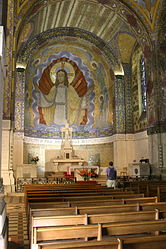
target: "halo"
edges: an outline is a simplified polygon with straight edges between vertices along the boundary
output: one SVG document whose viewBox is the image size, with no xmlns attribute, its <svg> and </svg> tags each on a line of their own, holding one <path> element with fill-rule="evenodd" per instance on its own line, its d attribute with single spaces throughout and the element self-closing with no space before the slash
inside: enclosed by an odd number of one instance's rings
<svg viewBox="0 0 166 249">
<path fill-rule="evenodd" d="M 75 76 L 75 71 L 73 67 L 70 63 L 65 61 L 60 61 L 62 62 L 56 62 L 58 63 L 54 64 L 50 71 L 50 77 L 53 83 L 55 84 L 56 78 L 56 72 L 60 70 L 60 69 L 64 69 L 67 73 L 67 75 L 69 83 L 71 83 L 73 80 Z"/>
</svg>

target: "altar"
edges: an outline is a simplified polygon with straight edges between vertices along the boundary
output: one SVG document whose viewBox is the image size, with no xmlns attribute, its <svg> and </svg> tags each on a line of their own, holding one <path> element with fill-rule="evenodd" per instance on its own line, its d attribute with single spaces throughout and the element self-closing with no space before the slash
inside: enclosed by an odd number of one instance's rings
<svg viewBox="0 0 166 249">
<path fill-rule="evenodd" d="M 89 170 L 93 169 L 96 170 L 96 174 L 99 175 L 99 166 L 83 166 L 79 165 L 81 166 L 70 166 L 68 172 L 69 175 L 71 175 L 71 171 L 75 171 L 76 169 L 80 169 L 78 170 L 83 169 L 91 169 Z"/>
<path fill-rule="evenodd" d="M 56 152 L 56 156 L 52 161 L 52 165 L 48 170 L 48 167 L 46 171 L 48 172 L 50 169 L 50 171 L 59 172 L 68 172 L 70 167 L 83 167 L 86 163 L 85 159 L 84 159 L 77 155 L 73 148 L 72 143 L 72 129 L 67 123 L 64 128 L 63 126 L 61 129 L 62 135 L 62 139 L 61 148 L 62 149 L 54 151 Z"/>
<path fill-rule="evenodd" d="M 83 165 L 85 161 L 86 160 L 81 159 L 77 159 L 77 158 L 75 159 L 57 159 L 53 160 L 53 161 L 55 168 L 55 172 L 67 171 L 68 172 L 71 167 L 83 167 Z M 75 165 L 77 164 L 77 166 L 72 166 L 72 165 L 76 164 Z"/>
<path fill-rule="evenodd" d="M 93 170 L 97 172 L 95 172 L 97 176 L 98 174 L 99 176 L 99 166 L 86 166 L 79 165 L 75 166 L 70 166 L 68 169 L 68 175 L 71 175 L 72 170 L 74 173 L 74 177 L 78 180 L 76 181 L 81 180 L 82 180 L 82 178 L 77 171 L 78 169 L 78 171 L 81 170 L 91 170 L 89 171 Z"/>
</svg>

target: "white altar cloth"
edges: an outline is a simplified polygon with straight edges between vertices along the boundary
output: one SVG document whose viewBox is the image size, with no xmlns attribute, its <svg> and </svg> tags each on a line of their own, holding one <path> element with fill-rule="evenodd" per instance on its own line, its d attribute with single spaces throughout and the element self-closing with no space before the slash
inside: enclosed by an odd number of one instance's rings
<svg viewBox="0 0 166 249">
<path fill-rule="evenodd" d="M 71 171 L 77 169 L 97 169 L 96 173 L 99 174 L 99 166 L 82 166 L 76 165 L 78 166 L 70 166 L 68 169 L 68 174 L 71 175 Z"/>
</svg>

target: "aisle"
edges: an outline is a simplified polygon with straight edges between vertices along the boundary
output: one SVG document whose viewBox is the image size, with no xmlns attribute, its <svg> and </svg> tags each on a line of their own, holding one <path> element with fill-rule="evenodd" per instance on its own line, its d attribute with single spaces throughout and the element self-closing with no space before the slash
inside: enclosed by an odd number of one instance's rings
<svg viewBox="0 0 166 249">
<path fill-rule="evenodd" d="M 11 196 L 7 196 L 6 195 L 5 200 L 7 204 L 7 214 L 9 222 L 8 231 L 8 249 L 29 249 L 29 242 L 27 232 L 27 225 L 25 209 L 24 201 L 24 197 L 22 196 L 13 195 Z"/>
</svg>

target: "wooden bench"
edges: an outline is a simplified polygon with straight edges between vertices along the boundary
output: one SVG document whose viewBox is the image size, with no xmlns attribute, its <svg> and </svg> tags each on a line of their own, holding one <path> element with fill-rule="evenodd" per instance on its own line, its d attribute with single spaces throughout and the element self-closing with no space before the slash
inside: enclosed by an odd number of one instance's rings
<svg viewBox="0 0 166 249">
<path fill-rule="evenodd" d="M 45 190 L 62 189 L 87 189 L 91 188 L 89 189 L 102 188 L 107 188 L 104 186 L 100 186 L 102 185 L 92 182 L 88 183 L 83 183 L 85 184 L 79 183 L 62 184 L 31 184 L 25 185 L 24 191 L 25 195 L 28 191 Z"/>
<path fill-rule="evenodd" d="M 38 227 L 56 226 L 71 225 L 78 225 L 83 224 L 85 225 L 90 224 L 105 223 L 122 222 L 144 220 L 156 220 L 166 218 L 166 210 L 158 211 L 160 210 L 156 209 L 151 211 L 127 212 L 115 213 L 99 214 L 95 214 L 73 215 L 53 216 L 44 216 L 32 217 L 32 219 L 31 228 Z"/>
<path fill-rule="evenodd" d="M 164 186 L 157 186 L 157 196 L 160 202 L 161 201 L 166 201 L 166 185 Z"/>
<path fill-rule="evenodd" d="M 47 216 L 56 216 L 63 215 L 92 214 L 106 214 L 111 213 L 130 212 L 147 211 L 151 211 L 157 209 L 160 211 L 165 210 L 166 210 L 166 202 L 162 202 L 158 203 L 138 203 L 121 205 L 117 205 L 99 206 L 81 207 L 57 208 L 30 209 L 30 213 L 29 218 L 30 220 L 32 217 Z"/>
<path fill-rule="evenodd" d="M 76 226 L 50 227 L 40 228 L 37 228 L 35 231 L 36 236 L 34 238 L 33 242 L 32 247 L 41 242 L 47 241 L 54 242 L 57 240 L 73 239 L 73 243 L 75 239 L 91 237 L 97 237 L 97 240 L 102 240 L 103 236 L 114 236 L 127 235 L 131 234 L 135 236 L 138 235 L 143 234 L 147 234 L 156 232 L 158 233 L 163 230 L 166 231 L 166 220 L 157 220 L 155 221 L 149 221 L 129 222 L 125 223 L 105 224 L 92 225 Z"/>
<path fill-rule="evenodd" d="M 166 218 L 166 210 L 160 211 L 156 209 L 157 210 L 147 211 L 132 212 L 114 213 L 100 214 L 96 214 L 86 215 L 88 214 L 82 215 L 75 215 L 51 216 L 45 217 L 47 216 L 33 217 L 32 218 L 30 230 L 31 232 L 32 230 L 32 234 L 31 241 L 34 236 L 36 236 L 34 234 L 37 228 L 42 227 L 66 226 L 75 225 L 79 225 L 96 224 L 101 223 L 99 224 L 106 223 L 110 223 L 112 224 L 116 222 L 120 222 L 139 221 L 151 221 Z"/>
<path fill-rule="evenodd" d="M 53 201 L 58 201 L 62 200 L 63 201 L 67 201 L 82 200 L 82 201 L 91 199 L 96 200 L 100 199 L 104 201 L 104 200 L 111 199 L 116 199 L 129 198 L 144 197 L 144 195 L 142 194 L 134 194 L 122 193 L 124 194 L 118 193 L 120 194 L 116 193 L 115 194 L 105 195 L 96 195 L 88 196 L 88 194 L 84 196 L 43 196 L 37 197 L 39 196 L 32 197 L 28 197 L 28 202 L 33 202 L 48 201 L 46 202 Z"/>
<path fill-rule="evenodd" d="M 34 235 L 32 243 L 32 247 L 37 244 L 41 241 L 50 241 L 70 239 L 77 239 L 81 238 L 85 239 L 95 237 L 98 239 L 96 240 L 101 240 L 101 225 L 99 224 L 97 225 L 86 225 L 70 226 L 53 227 L 41 228 L 36 228 L 34 231 Z"/>
<path fill-rule="evenodd" d="M 160 211 L 158 209 L 154 209 L 156 210 L 148 211 L 127 212 L 100 214 L 92 214 L 86 215 L 88 214 L 80 215 L 69 215 L 65 216 L 65 214 L 61 216 L 50 216 L 46 217 L 38 216 L 39 214 L 38 212 L 37 217 L 32 216 L 31 218 L 30 225 L 30 231 L 32 231 L 31 238 L 31 242 L 34 235 L 35 233 L 37 228 L 42 227 L 64 226 L 67 225 L 78 225 L 82 224 L 87 225 L 87 224 L 110 223 L 118 222 L 141 221 L 145 220 L 146 221 L 151 220 L 149 221 L 156 220 L 166 218 L 166 210 Z M 166 204 L 165 207 L 166 209 Z"/>
<path fill-rule="evenodd" d="M 96 240 L 101 240 L 105 237 L 114 236 L 121 236 L 125 234 L 127 235 L 131 233 L 133 235 L 142 233 L 155 232 L 166 230 L 166 221 L 157 219 L 166 217 L 166 203 L 158 205 L 157 198 L 143 198 L 144 194 L 135 194 L 126 192 L 116 191 L 110 188 L 110 193 L 105 192 L 88 189 L 88 191 L 85 189 L 80 192 L 73 187 L 73 189 L 66 190 L 66 189 L 51 191 L 49 189 L 41 190 L 27 191 L 27 199 L 29 206 L 29 220 L 30 230 L 32 230 L 31 239 L 31 248 L 38 248 L 38 244 L 43 247 L 43 242 L 46 243 L 50 240 L 51 243 L 58 243 L 59 240 L 66 240 L 73 239 L 74 243 L 76 239 L 82 238 L 86 240 L 89 237 L 98 239 Z M 116 244 L 116 248 L 120 249 L 123 244 L 122 240 L 119 240 Z M 96 206 L 89 206 L 93 202 L 97 202 Z M 45 204 L 41 205 L 42 202 L 50 200 Z M 155 210 L 157 204 L 160 210 Z M 101 206 L 103 202 L 108 205 Z M 116 206 L 117 202 L 122 204 Z M 151 203 L 146 203 L 146 201 L 151 201 Z M 49 217 L 40 217 L 47 215 Z M 150 211 L 146 211 L 146 209 L 150 209 Z M 67 204 L 66 208 L 63 206 Z M 119 213 L 123 211 L 125 213 Z"/>
<path fill-rule="evenodd" d="M 59 199 L 60 202 L 61 198 L 58 197 L 65 196 L 72 196 L 83 195 L 87 196 L 92 195 L 97 195 L 101 194 L 102 195 L 106 195 L 112 193 L 122 193 L 122 191 L 121 190 L 117 190 L 100 187 L 97 186 L 99 185 L 94 185 L 94 187 L 89 187 L 89 185 L 82 189 L 78 184 L 78 188 L 76 188 L 75 183 L 74 187 L 71 188 L 67 186 L 69 188 L 66 188 L 66 184 L 63 184 L 62 186 L 58 186 L 42 185 L 40 189 L 38 188 L 41 186 L 32 186 L 32 185 L 25 187 L 25 200 L 26 206 L 27 206 L 30 199 L 36 198 L 36 201 L 40 197 L 44 198 L 45 197 L 56 197 L 56 195 Z M 133 192 L 134 191 L 130 192 L 133 193 Z"/>
<path fill-rule="evenodd" d="M 145 197 L 141 198 L 134 198 L 118 199 L 114 199 L 100 200 L 100 199 L 95 201 L 95 203 L 94 204 L 94 200 L 75 201 L 59 202 L 47 202 L 31 203 L 29 204 L 30 208 L 45 208 L 62 207 L 73 207 L 78 206 L 76 207 L 83 206 L 97 206 L 112 205 L 136 203 L 146 203 L 150 202 L 150 203 L 154 202 L 158 202 L 158 198 L 156 197 Z"/>
<path fill-rule="evenodd" d="M 161 201 L 166 201 L 166 182 L 164 181 L 141 181 L 137 180 L 139 181 L 130 182 L 126 182 L 125 185 L 124 189 L 136 191 L 134 192 L 139 193 L 144 193 L 146 197 L 147 196 L 157 196 L 160 202 Z"/>
<path fill-rule="evenodd" d="M 103 191 L 98 190 L 92 191 L 94 190 L 88 191 L 90 190 L 86 191 L 72 191 L 68 190 L 66 191 L 46 191 L 42 192 L 28 193 L 27 196 L 28 200 L 30 198 L 41 197 L 39 196 L 46 197 L 55 197 L 53 196 L 57 197 L 60 196 L 64 197 L 77 196 L 88 196 L 105 195 L 127 195 L 134 194 L 134 191 L 125 192 L 118 190 L 113 191 L 113 190 L 108 191 L 102 190 Z"/>
<path fill-rule="evenodd" d="M 132 198 L 128 197 L 130 198 L 114 199 L 100 200 L 100 199 L 95 201 L 95 203 L 94 204 L 94 200 L 84 200 L 84 202 L 75 200 L 69 201 L 71 207 L 72 206 L 83 206 L 81 205 L 88 206 L 93 204 L 97 205 L 101 205 L 108 204 L 106 205 L 111 204 L 109 205 L 118 204 L 123 204 L 136 203 L 140 202 L 138 203 L 157 202 L 158 202 L 158 198 L 156 197 L 140 197 Z"/>
<path fill-rule="evenodd" d="M 116 239 L 112 238 L 108 240 L 97 241 L 93 240 L 94 241 L 89 241 L 70 243 L 53 244 L 45 243 L 46 244 L 39 243 L 38 247 L 37 249 L 87 249 L 150 249 L 165 249 L 166 239 L 166 235 L 160 235 L 158 236 L 150 236 L 138 237 L 130 238 L 124 237 L 126 238 Z"/>
</svg>

